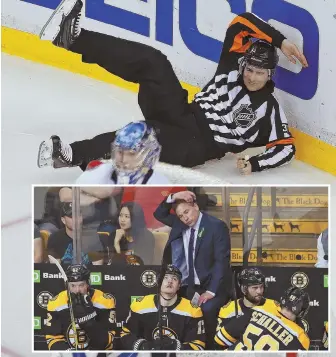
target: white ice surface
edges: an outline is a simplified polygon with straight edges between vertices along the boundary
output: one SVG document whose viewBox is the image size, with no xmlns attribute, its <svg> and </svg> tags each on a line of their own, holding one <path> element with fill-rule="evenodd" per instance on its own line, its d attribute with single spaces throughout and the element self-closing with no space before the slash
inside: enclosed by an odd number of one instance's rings
<svg viewBox="0 0 336 357">
<path fill-rule="evenodd" d="M 51 67 L 38 64 L 16 57 L 3 54 L 2 61 L 2 76 L 3 86 L 2 97 L 3 164 L 6 169 L 3 179 L 3 184 L 17 185 L 16 177 L 21 183 L 72 183 L 81 171 L 77 168 L 55 170 L 51 168 L 38 169 L 36 165 L 36 156 L 39 144 L 43 140 L 48 138 L 53 134 L 58 134 L 66 143 L 92 137 L 103 132 L 114 131 L 132 120 L 144 119 L 138 106 L 136 94 L 112 85 Z M 258 173 L 245 177 L 239 175 L 235 166 L 235 155 L 228 155 L 220 160 L 213 160 L 199 167 L 195 170 L 215 176 L 227 183 L 240 184 L 303 184 L 329 183 L 336 182 L 336 177 L 309 166 L 299 161 L 294 161 L 289 165 L 266 172 Z M 16 173 L 19 166 L 21 175 L 12 175 L 13 169 Z"/>
<path fill-rule="evenodd" d="M 64 140 L 69 142 L 91 137 L 103 132 L 116 130 L 130 121 L 142 118 L 135 94 L 111 85 L 68 72 L 30 62 L 23 59 L 2 54 L 2 227 L 2 275 L 2 344 L 23 356 L 31 356 L 32 316 L 32 299 L 31 226 L 29 219 L 23 220 L 31 215 L 31 184 L 72 184 L 81 171 L 77 168 L 54 170 L 50 168 L 38 169 L 36 163 L 36 156 L 39 143 L 53 134 L 58 134 Z M 336 181 L 335 177 L 297 161 L 286 167 L 246 177 L 239 176 L 235 169 L 235 160 L 233 156 L 210 162 L 196 169 L 201 173 L 210 174 L 225 182 L 236 184 L 332 184 L 332 198 L 330 203 L 333 208 L 332 213 L 335 218 L 336 196 Z M 332 266 L 335 261 L 335 248 L 330 253 Z M 333 308 L 331 326 L 336 325 L 334 306 Z M 335 220 L 331 220 L 331 232 L 336 232 Z M 331 284 L 331 296 L 336 296 L 335 284 Z M 8 226 L 5 224 L 18 220 L 22 221 Z"/>
</svg>

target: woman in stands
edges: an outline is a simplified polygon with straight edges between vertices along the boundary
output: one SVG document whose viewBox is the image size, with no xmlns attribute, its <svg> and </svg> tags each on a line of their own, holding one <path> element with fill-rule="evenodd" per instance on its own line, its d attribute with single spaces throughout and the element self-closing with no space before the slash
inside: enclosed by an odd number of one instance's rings
<svg viewBox="0 0 336 357">
<path fill-rule="evenodd" d="M 144 264 L 148 265 L 152 264 L 154 256 L 154 250 L 155 240 L 153 234 L 147 229 L 145 221 L 144 212 L 141 206 L 134 202 L 124 202 L 121 206 L 117 220 L 113 223 L 104 222 L 101 226 L 98 233 L 101 241 L 107 252 L 108 264 L 114 263 L 127 262 L 127 264 L 135 265 Z"/>
</svg>

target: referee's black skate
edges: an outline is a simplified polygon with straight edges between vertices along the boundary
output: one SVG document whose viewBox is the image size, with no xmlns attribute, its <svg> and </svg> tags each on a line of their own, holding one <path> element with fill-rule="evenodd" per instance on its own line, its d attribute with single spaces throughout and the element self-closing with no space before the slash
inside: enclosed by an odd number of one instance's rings
<svg viewBox="0 0 336 357">
<path fill-rule="evenodd" d="M 40 145 L 38 153 L 37 164 L 39 168 L 48 166 L 52 166 L 55 168 L 72 167 L 72 149 L 70 145 L 62 142 L 58 136 L 54 135 L 47 141 L 43 141 Z"/>
<path fill-rule="evenodd" d="M 73 44 L 80 34 L 81 29 L 80 26 L 80 22 L 82 14 L 83 2 L 80 0 L 63 0 L 55 10 L 42 29 L 39 36 L 41 40 L 48 40 L 52 41 L 54 45 L 67 49 Z"/>
</svg>

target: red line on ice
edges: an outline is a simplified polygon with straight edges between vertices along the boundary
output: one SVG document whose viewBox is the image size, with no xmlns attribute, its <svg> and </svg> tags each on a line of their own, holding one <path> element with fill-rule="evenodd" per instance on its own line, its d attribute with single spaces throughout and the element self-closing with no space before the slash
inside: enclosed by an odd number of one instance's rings
<svg viewBox="0 0 336 357">
<path fill-rule="evenodd" d="M 9 221 L 2 224 L 1 223 L 1 228 L 6 228 L 23 223 L 31 219 L 31 216 L 26 216 L 13 220 Z"/>
<path fill-rule="evenodd" d="M 1 348 L 2 353 L 11 357 L 23 357 L 23 356 L 17 353 L 2 345 Z"/>
</svg>

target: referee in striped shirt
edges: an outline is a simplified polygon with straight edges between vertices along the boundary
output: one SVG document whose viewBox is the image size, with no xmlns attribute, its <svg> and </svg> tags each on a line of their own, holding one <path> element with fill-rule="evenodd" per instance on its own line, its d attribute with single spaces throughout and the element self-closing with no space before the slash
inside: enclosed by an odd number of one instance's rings
<svg viewBox="0 0 336 357">
<path fill-rule="evenodd" d="M 278 62 L 276 48 L 280 48 L 289 61 L 296 63 L 297 58 L 303 67 L 308 67 L 307 62 L 302 52 L 279 32 L 267 23 L 251 13 L 244 13 L 235 17 L 228 27 L 216 73 L 206 86 L 195 97 L 192 103 L 188 103 L 187 91 L 183 89 L 167 57 L 159 51 L 147 45 L 87 30 L 80 27 L 81 0 L 77 0 L 68 15 L 64 14 L 61 23 L 50 21 L 41 37 L 45 40 L 52 40 L 55 45 L 80 54 L 83 62 L 97 64 L 105 70 L 126 80 L 139 84 L 138 102 L 146 121 L 156 129 L 158 140 L 162 146 L 161 161 L 181 166 L 190 167 L 202 164 L 208 160 L 223 157 L 227 152 L 238 153 L 252 147 L 266 147 L 264 152 L 248 159 L 237 159 L 237 166 L 241 174 L 248 174 L 281 166 L 290 162 L 296 153 L 293 138 L 288 130 L 287 120 L 284 112 L 274 96 L 274 83 L 272 79 Z M 111 157 L 111 144 L 115 137 L 115 132 L 109 132 L 97 136 L 92 139 L 79 141 L 69 144 L 54 141 L 53 150 L 53 157 L 63 162 L 65 166 L 80 166 L 84 169 L 87 162 L 91 160 Z M 52 14 L 51 19 L 63 11 L 61 7 Z M 64 4 L 71 0 L 63 0 Z"/>
</svg>

